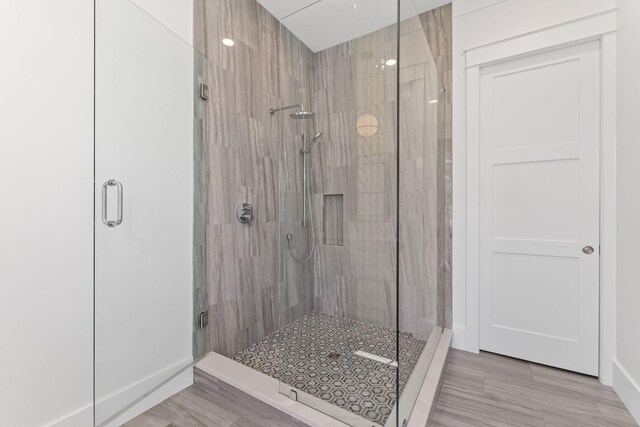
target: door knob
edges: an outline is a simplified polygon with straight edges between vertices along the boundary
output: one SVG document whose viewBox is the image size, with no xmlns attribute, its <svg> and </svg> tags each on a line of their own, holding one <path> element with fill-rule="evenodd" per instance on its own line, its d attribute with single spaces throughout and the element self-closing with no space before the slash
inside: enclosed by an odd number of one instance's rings
<svg viewBox="0 0 640 427">
<path fill-rule="evenodd" d="M 582 250 L 585 254 L 589 255 L 594 253 L 594 248 L 591 246 L 585 246 Z"/>
</svg>

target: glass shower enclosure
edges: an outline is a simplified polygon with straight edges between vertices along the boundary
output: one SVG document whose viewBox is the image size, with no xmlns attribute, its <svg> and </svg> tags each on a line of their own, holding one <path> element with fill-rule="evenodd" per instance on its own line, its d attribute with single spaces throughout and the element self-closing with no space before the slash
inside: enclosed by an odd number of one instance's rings
<svg viewBox="0 0 640 427">
<path fill-rule="evenodd" d="M 225 353 L 238 362 L 279 380 L 281 393 L 353 426 L 399 426 L 409 418 L 443 328 L 443 297 L 438 288 L 439 255 L 438 234 L 444 226 L 438 213 L 442 203 L 441 184 L 444 160 L 441 150 L 444 138 L 443 86 L 429 44 L 427 22 L 411 2 L 387 1 L 375 2 L 349 1 L 331 4 L 321 2 L 286 12 L 269 8 L 269 2 L 249 2 L 238 8 L 228 1 L 216 2 L 212 22 L 226 22 L 222 28 L 205 27 L 214 43 L 224 37 L 232 38 L 252 67 L 252 77 L 267 76 L 252 95 L 259 99 L 246 114 L 265 132 L 263 154 L 275 182 L 269 183 L 278 203 L 251 232 L 259 234 L 265 229 L 277 244 L 277 285 L 272 292 L 273 330 Z M 267 49 L 252 48 L 251 24 L 257 15 L 256 29 Z M 234 70 L 234 63 L 226 64 L 225 55 L 208 57 L 213 67 Z M 223 99 L 241 88 L 219 87 Z"/>
<path fill-rule="evenodd" d="M 169 395 L 192 383 L 192 363 L 212 350 L 277 380 L 279 393 L 352 426 L 402 426 L 409 419 L 444 325 L 444 295 L 439 281 L 444 265 L 439 236 L 443 233 L 444 89 L 430 46 L 433 29 L 412 0 L 317 2 L 285 12 L 271 8 L 272 2 L 257 0 L 194 0 L 194 48 L 128 0 L 96 0 L 95 173 L 94 413 L 96 426 L 115 426 L 159 401 L 149 402 L 149 395 Z M 246 204 L 254 208 L 252 221 L 239 221 L 235 211 Z"/>
</svg>

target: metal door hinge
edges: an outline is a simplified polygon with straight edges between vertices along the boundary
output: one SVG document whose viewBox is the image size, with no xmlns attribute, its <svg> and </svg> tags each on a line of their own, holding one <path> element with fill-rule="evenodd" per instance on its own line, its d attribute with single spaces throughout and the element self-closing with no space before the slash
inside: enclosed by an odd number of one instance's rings
<svg viewBox="0 0 640 427">
<path fill-rule="evenodd" d="M 207 85 L 203 83 L 201 83 L 200 86 L 200 96 L 204 101 L 208 101 L 209 97 L 209 89 Z"/>
<path fill-rule="evenodd" d="M 199 325 L 200 329 L 203 329 L 207 327 L 208 325 L 208 311 L 204 311 L 206 312 L 201 312 L 199 318 Z"/>
</svg>

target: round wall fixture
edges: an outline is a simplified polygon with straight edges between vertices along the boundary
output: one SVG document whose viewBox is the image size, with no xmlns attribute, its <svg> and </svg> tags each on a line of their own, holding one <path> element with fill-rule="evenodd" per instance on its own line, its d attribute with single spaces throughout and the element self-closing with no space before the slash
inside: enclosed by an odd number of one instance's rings
<svg viewBox="0 0 640 427">
<path fill-rule="evenodd" d="M 377 133 L 379 126 L 379 122 L 376 116 L 369 114 L 365 114 L 358 117 L 356 124 L 356 129 L 359 135 L 365 137 L 369 137 L 374 135 Z"/>
<path fill-rule="evenodd" d="M 253 221 L 254 217 L 254 213 L 253 206 L 248 203 L 241 203 L 237 208 L 236 214 L 238 221 L 242 224 L 249 225 Z"/>
</svg>

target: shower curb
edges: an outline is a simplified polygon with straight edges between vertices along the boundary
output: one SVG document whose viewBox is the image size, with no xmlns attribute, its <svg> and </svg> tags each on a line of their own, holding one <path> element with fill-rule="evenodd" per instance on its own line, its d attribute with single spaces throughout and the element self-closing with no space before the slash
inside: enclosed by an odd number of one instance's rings
<svg viewBox="0 0 640 427">
<path fill-rule="evenodd" d="M 273 378 L 217 353 L 211 352 L 196 364 L 196 377 L 206 375 L 221 381 L 243 393 L 258 400 L 287 415 L 309 426 L 318 427 L 344 427 L 348 425 L 302 403 L 291 399 L 280 392 L 280 382 Z M 432 359 L 407 423 L 406 427 L 426 427 L 441 386 L 448 353 L 451 345 L 452 333 L 450 329 L 444 329 L 439 339 Z"/>
<path fill-rule="evenodd" d="M 279 392 L 279 381 L 222 355 L 211 352 L 196 364 L 196 369 L 235 388 L 245 394 L 259 400 L 281 412 L 311 427 L 347 427 L 347 425 L 325 414 L 299 402 L 293 400 Z"/>
<path fill-rule="evenodd" d="M 419 393 L 407 424 L 407 427 L 426 427 L 433 413 L 433 409 L 440 391 L 444 377 L 448 354 L 451 347 L 452 339 L 452 329 L 444 329 L 441 336 L 437 347 L 422 387 Z"/>
</svg>

